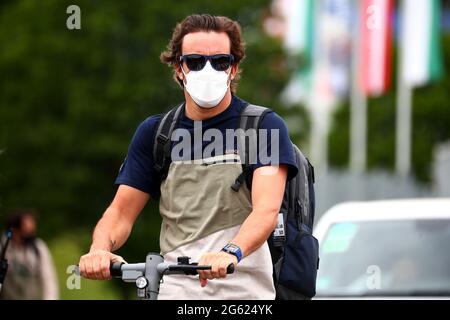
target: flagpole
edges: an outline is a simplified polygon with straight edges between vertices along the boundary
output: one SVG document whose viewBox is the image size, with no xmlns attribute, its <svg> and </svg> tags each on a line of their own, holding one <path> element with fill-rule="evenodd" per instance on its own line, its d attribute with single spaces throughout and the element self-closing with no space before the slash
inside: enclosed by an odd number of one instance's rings
<svg viewBox="0 0 450 320">
<path fill-rule="evenodd" d="M 397 82 L 397 89 L 396 128 L 396 171 L 398 175 L 405 177 L 409 175 L 411 168 L 411 145 L 412 123 L 412 97 L 413 89 L 411 85 L 407 84 L 404 75 L 405 62 L 403 58 L 406 55 L 404 51 L 406 46 L 405 31 L 405 23 L 403 23 L 400 31 L 401 39 L 399 47 L 399 54 Z M 401 11 L 404 15 L 406 5 L 405 0 L 401 1 Z"/>
<path fill-rule="evenodd" d="M 359 16 L 360 10 L 360 0 L 354 0 L 357 14 L 356 20 L 357 22 L 354 29 L 354 39 L 352 49 L 352 76 L 350 116 L 351 125 L 350 134 L 350 168 L 353 173 L 363 173 L 366 168 L 367 156 L 366 157 L 367 145 L 367 100 L 362 90 L 359 77 L 360 57 L 360 35 L 361 29 Z"/>
<path fill-rule="evenodd" d="M 401 176 L 405 177 L 409 175 L 411 168 L 411 145 L 412 123 L 412 88 L 406 84 L 399 78 L 397 92 L 397 102 L 396 125 L 396 172 Z"/>
<path fill-rule="evenodd" d="M 319 4 L 315 3 L 311 9 L 311 11 L 314 27 L 313 26 L 315 40 L 311 49 L 311 81 L 312 85 L 307 101 L 311 116 L 311 135 L 310 139 L 311 149 L 311 157 L 314 163 L 321 175 L 326 176 L 328 169 L 328 148 L 329 116 L 329 107 L 327 103 L 323 102 L 322 98 L 316 96 L 317 92 L 317 87 L 320 87 L 322 78 L 319 74 L 320 64 L 323 63 L 321 55 L 321 41 L 317 39 L 321 36 L 322 29 L 321 29 L 319 18 L 319 9 L 321 11 L 322 3 L 318 1 Z M 313 2 L 318 0 L 312 0 Z"/>
<path fill-rule="evenodd" d="M 317 110 L 319 107 L 313 103 L 310 104 L 311 116 L 311 133 L 310 137 L 311 153 L 311 158 L 315 166 L 320 170 L 321 174 L 326 174 L 328 170 L 328 119 L 329 115 L 327 113 L 323 113 Z"/>
</svg>

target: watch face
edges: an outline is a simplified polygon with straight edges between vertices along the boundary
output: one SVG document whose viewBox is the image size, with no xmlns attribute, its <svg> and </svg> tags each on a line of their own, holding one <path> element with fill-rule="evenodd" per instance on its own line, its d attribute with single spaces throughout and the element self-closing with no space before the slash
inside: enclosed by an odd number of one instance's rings
<svg viewBox="0 0 450 320">
<path fill-rule="evenodd" d="M 228 250 L 233 253 L 236 253 L 239 249 L 239 248 L 233 245 L 229 245 L 225 248 Z"/>
<path fill-rule="evenodd" d="M 237 257 L 238 262 L 240 261 L 242 257 L 242 253 L 240 249 L 237 245 L 231 244 L 227 244 L 222 250 L 228 253 L 233 255 Z"/>
</svg>

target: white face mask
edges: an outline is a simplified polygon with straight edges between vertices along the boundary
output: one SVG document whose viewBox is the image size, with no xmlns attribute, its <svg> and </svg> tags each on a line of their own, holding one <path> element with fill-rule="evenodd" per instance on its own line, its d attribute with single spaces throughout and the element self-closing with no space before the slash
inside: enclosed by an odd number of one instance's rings
<svg viewBox="0 0 450 320">
<path fill-rule="evenodd" d="M 191 71 L 186 74 L 182 68 L 181 68 L 186 80 L 185 79 L 184 85 L 188 93 L 198 106 L 205 108 L 212 108 L 218 105 L 224 97 L 228 89 L 229 84 L 228 81 L 229 75 L 224 71 L 218 71 L 212 68 L 209 60 L 201 71 Z"/>
</svg>

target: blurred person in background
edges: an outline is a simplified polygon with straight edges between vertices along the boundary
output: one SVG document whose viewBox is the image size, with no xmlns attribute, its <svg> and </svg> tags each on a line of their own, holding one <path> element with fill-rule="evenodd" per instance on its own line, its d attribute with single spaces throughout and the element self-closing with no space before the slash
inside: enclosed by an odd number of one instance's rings
<svg viewBox="0 0 450 320">
<path fill-rule="evenodd" d="M 36 237 L 36 215 L 34 210 L 30 209 L 17 209 L 12 211 L 7 219 L 6 228 L 12 230 L 13 235 L 9 246 L 6 253 L 6 257 L 9 265 L 2 290 L 0 294 L 0 299 L 9 300 L 38 300 L 42 299 L 47 300 L 54 300 L 59 298 L 58 285 L 57 278 L 51 254 L 47 246 L 43 240 Z M 1 244 L 5 243 L 3 238 Z"/>
</svg>

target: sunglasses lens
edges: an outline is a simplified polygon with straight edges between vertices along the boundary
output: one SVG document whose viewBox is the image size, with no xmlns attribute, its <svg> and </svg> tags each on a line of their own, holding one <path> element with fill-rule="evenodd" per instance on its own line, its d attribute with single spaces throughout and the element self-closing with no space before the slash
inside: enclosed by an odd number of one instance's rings
<svg viewBox="0 0 450 320">
<path fill-rule="evenodd" d="M 209 59 L 213 68 L 218 71 L 224 71 L 228 70 L 233 62 L 233 56 L 228 54 L 219 54 L 212 56 L 206 56 L 198 54 L 191 54 L 182 56 L 183 61 L 185 62 L 190 71 L 198 71 L 202 70 L 205 66 L 208 59 Z"/>
<path fill-rule="evenodd" d="M 228 70 L 231 65 L 232 61 L 232 59 L 230 55 L 216 55 L 211 58 L 211 64 L 214 69 L 218 71 L 224 71 Z"/>
<path fill-rule="evenodd" d="M 200 71 L 206 64 L 206 59 L 204 56 L 200 55 L 189 55 L 184 57 L 185 62 L 190 71 Z"/>
</svg>

